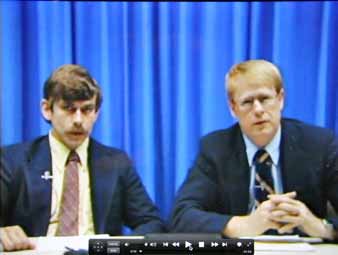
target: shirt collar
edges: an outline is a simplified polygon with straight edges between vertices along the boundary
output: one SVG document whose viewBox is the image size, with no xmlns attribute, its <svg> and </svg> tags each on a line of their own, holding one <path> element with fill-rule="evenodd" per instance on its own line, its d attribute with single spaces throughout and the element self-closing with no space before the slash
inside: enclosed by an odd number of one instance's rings
<svg viewBox="0 0 338 255">
<path fill-rule="evenodd" d="M 269 154 L 275 166 L 276 165 L 277 165 L 279 160 L 280 152 L 279 148 L 281 137 L 281 126 L 280 126 L 277 131 L 274 137 L 273 138 L 264 148 Z M 242 132 L 243 138 L 245 143 L 247 156 L 249 165 L 251 167 L 252 165 L 254 156 L 257 151 L 257 150 L 262 149 L 257 146 Z"/>
<path fill-rule="evenodd" d="M 59 160 L 55 163 L 62 169 L 66 164 L 67 159 L 70 152 L 70 149 L 66 146 L 60 141 L 52 134 L 52 130 L 49 133 L 49 140 L 52 154 L 56 156 Z M 75 151 L 76 151 L 79 156 L 80 160 L 80 164 L 86 164 L 88 155 L 88 153 L 89 137 L 87 137 L 80 146 L 77 147 Z"/>
<path fill-rule="evenodd" d="M 85 165 L 87 161 L 88 155 L 88 149 L 89 141 L 89 137 L 87 137 L 79 147 L 77 147 L 76 151 L 78 154 L 79 155 L 81 164 Z"/>
</svg>

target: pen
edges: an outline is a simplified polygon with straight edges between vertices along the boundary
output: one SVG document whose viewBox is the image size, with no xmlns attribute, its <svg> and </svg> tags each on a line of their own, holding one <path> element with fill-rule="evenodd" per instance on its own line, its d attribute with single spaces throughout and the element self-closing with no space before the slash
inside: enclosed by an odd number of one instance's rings
<svg viewBox="0 0 338 255">
<path fill-rule="evenodd" d="M 88 250 L 82 249 L 74 249 L 70 247 L 66 246 L 65 245 L 66 251 L 65 250 L 64 255 L 88 255 Z"/>
</svg>

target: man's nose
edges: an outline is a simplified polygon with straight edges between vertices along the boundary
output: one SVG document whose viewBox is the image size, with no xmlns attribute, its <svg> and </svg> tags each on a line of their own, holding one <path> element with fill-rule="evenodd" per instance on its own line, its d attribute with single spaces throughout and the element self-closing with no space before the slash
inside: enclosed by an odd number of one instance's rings
<svg viewBox="0 0 338 255">
<path fill-rule="evenodd" d="M 81 109 L 77 109 L 74 113 L 73 117 L 74 123 L 80 124 L 81 122 L 82 124 L 83 119 L 83 115 Z"/>
<path fill-rule="evenodd" d="M 257 99 L 255 99 L 253 103 L 253 108 L 254 112 L 259 113 L 263 112 L 264 110 L 264 108 L 261 102 Z"/>
</svg>

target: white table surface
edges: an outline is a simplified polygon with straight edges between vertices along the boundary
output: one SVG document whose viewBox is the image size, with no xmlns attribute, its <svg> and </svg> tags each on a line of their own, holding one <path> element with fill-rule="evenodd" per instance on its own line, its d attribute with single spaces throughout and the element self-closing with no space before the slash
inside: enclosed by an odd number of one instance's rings
<svg viewBox="0 0 338 255">
<path fill-rule="evenodd" d="M 286 250 L 293 248 L 294 243 L 283 243 L 282 245 L 277 243 L 263 243 L 255 242 L 255 255 L 338 255 L 338 244 L 326 244 L 322 243 L 318 244 L 311 244 L 311 246 L 307 244 L 309 249 L 314 248 L 310 251 L 296 251 Z M 39 244 L 39 250 L 30 250 L 11 252 L 0 252 L 0 254 L 7 255 L 29 255 L 33 254 L 38 255 L 63 255 L 65 246 L 71 246 L 70 243 L 76 243 L 80 244 L 79 248 L 84 247 L 88 247 L 88 241 L 90 237 L 89 236 L 85 237 L 56 237 L 50 238 L 46 237 L 40 238 L 31 238 L 36 241 L 40 241 L 45 245 L 41 246 Z M 262 251 L 267 248 L 274 251 Z M 104 238 L 109 238 L 109 236 L 105 236 Z M 283 250 L 278 250 L 279 247 Z M 102 236 L 99 237 L 102 238 Z"/>
</svg>

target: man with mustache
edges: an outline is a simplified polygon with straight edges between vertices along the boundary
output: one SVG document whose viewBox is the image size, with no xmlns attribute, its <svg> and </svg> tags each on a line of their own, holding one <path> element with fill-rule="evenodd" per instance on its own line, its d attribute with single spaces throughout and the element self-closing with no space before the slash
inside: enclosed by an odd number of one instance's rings
<svg viewBox="0 0 338 255">
<path fill-rule="evenodd" d="M 149 197 L 139 177 L 126 153 L 118 149 L 105 146 L 89 137 L 98 116 L 102 99 L 101 91 L 97 83 L 85 68 L 78 65 L 67 64 L 54 71 L 44 85 L 44 97 L 41 103 L 42 116 L 52 125 L 52 129 L 47 136 L 42 136 L 31 142 L 7 146 L 1 149 L 0 182 L 1 199 L 0 204 L 0 238 L 4 250 L 13 250 L 32 249 L 36 246 L 29 240 L 27 236 L 82 235 L 103 233 L 113 235 L 122 235 L 122 225 L 127 225 L 137 234 L 141 235 L 153 232 L 162 232 L 164 228 L 157 209 Z"/>
<path fill-rule="evenodd" d="M 226 78 L 229 107 L 233 116 L 238 119 L 237 123 L 227 129 L 213 132 L 202 138 L 198 156 L 185 181 L 178 192 L 171 218 L 171 229 L 176 232 L 213 232 L 220 233 L 227 237 L 253 236 L 268 233 L 274 234 L 295 233 L 332 240 L 337 239 L 338 218 L 327 216 L 327 202 L 329 201 L 338 212 L 338 147 L 337 136 L 330 130 L 309 125 L 302 122 L 280 117 L 284 104 L 284 93 L 282 78 L 277 67 L 266 60 L 250 60 L 238 64 L 232 67 Z"/>
</svg>

